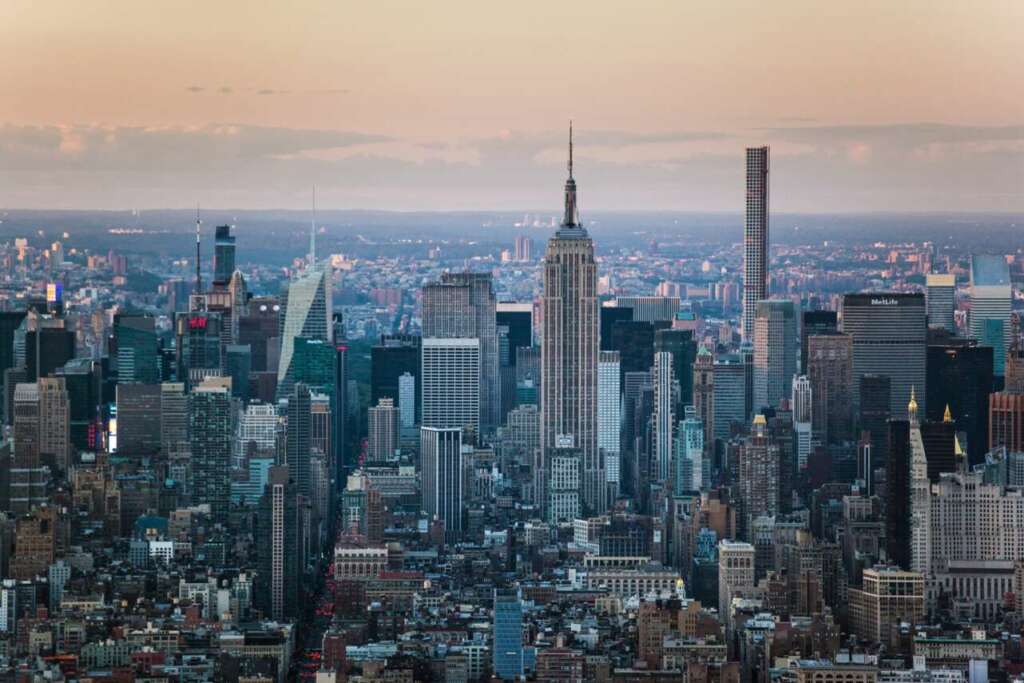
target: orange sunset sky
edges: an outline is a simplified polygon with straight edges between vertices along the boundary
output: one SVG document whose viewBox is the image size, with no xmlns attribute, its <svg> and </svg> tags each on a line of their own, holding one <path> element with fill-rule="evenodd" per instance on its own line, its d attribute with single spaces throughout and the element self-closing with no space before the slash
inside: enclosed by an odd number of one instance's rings
<svg viewBox="0 0 1024 683">
<path fill-rule="evenodd" d="M 743 146 L 769 143 L 773 150 L 773 209 L 784 211 L 1024 211 L 1024 2 L 801 2 L 629 2 L 345 1 L 237 2 L 3 1 L 0 13 L 0 208 L 131 208 L 205 206 L 248 208 L 305 208 L 314 182 L 324 205 L 333 208 L 557 210 L 564 169 L 565 130 L 571 117 L 577 129 L 577 170 L 583 210 L 741 211 Z"/>
</svg>

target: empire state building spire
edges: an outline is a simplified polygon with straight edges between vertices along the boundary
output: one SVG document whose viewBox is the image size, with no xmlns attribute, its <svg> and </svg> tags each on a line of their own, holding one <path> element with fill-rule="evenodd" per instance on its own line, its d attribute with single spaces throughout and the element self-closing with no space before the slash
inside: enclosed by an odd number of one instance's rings
<svg viewBox="0 0 1024 683">
<path fill-rule="evenodd" d="M 561 232 L 566 229 L 578 230 L 582 231 L 582 227 L 579 222 L 576 192 L 576 184 L 573 175 L 573 136 L 572 123 L 570 120 L 569 135 L 568 178 L 565 185 L 565 210 Z"/>
</svg>

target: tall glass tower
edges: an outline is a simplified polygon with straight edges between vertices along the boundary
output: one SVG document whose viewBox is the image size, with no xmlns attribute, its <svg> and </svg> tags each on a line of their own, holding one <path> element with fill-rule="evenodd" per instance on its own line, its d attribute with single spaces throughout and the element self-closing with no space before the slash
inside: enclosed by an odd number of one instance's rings
<svg viewBox="0 0 1024 683">
<path fill-rule="evenodd" d="M 279 361 L 277 394 L 279 398 L 288 395 L 295 380 L 294 354 L 296 338 L 318 339 L 333 343 L 333 326 L 331 318 L 331 281 L 329 265 L 313 263 L 308 269 L 286 285 L 281 298 L 280 329 L 281 348 Z"/>
<path fill-rule="evenodd" d="M 519 680 L 524 671 L 522 604 L 517 591 L 504 591 L 496 590 L 494 598 L 494 623 L 493 669 L 496 676 L 504 680 Z"/>
</svg>

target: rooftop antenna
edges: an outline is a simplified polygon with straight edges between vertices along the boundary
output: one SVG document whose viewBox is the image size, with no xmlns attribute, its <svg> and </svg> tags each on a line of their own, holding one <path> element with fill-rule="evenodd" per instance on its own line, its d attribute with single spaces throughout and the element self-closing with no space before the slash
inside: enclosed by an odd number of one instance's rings
<svg viewBox="0 0 1024 683">
<path fill-rule="evenodd" d="M 570 120 L 569 131 L 569 147 L 568 168 L 569 178 L 572 179 L 573 177 L 573 137 L 572 120 Z"/>
<path fill-rule="evenodd" d="M 196 215 L 196 257 L 195 261 L 196 277 L 196 284 L 195 293 L 198 295 L 202 293 L 201 280 L 201 262 L 200 257 L 201 231 L 200 208 L 197 202 Z"/>
<path fill-rule="evenodd" d="M 316 258 L 316 246 L 315 242 L 316 238 L 316 187 L 314 183 L 313 187 L 312 202 L 311 233 L 310 234 L 309 259 L 311 265 L 315 264 Z"/>
</svg>

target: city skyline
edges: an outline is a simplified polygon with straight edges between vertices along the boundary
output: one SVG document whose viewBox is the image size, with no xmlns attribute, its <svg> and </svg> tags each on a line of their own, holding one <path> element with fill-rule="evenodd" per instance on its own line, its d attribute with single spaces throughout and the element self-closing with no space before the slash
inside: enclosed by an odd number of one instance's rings
<svg viewBox="0 0 1024 683">
<path fill-rule="evenodd" d="M 86 10 L 9 2 L 0 14 L 14 30 L 0 48 L 19 57 L 0 77 L 11 97 L 0 108 L 0 682 L 493 683 L 1024 683 L 1024 247 L 1016 207 L 1024 138 L 1012 89 L 998 89 L 1018 58 L 1015 4 L 976 8 L 867 4 L 686 5 L 569 3 L 554 6 L 395 2 L 345 7 L 319 0 L 256 8 L 229 0 L 208 7 L 99 0 Z M 60 210 L 62 205 L 127 199 L 130 211 Z M 530 210 L 403 211 L 457 205 L 530 205 Z M 953 125 L 916 125 L 919 113 L 940 110 Z M 46 124 L 56 110 L 69 121 L 109 114 L 107 123 Z M 663 211 L 662 203 L 727 207 L 717 212 Z M 216 209 L 229 203 L 298 205 L 284 210 Z M 189 209 L 139 209 L 166 196 Z M 37 195 L 43 210 L 2 208 Z M 387 211 L 352 209 L 364 199 Z M 906 122 L 879 126 L 895 110 Z M 557 143 L 548 125 L 566 123 Z"/>
<path fill-rule="evenodd" d="M 0 18 L 9 29 L 0 56 L 10 67 L 0 77 L 0 155 L 5 160 L 0 207 L 151 208 L 164 207 L 305 208 L 310 185 L 318 184 L 324 208 L 475 209 L 535 209 L 550 205 L 552 180 L 560 173 L 563 121 L 577 119 L 579 158 L 587 164 L 588 209 L 731 210 L 742 204 L 735 191 L 744 146 L 771 144 L 778 178 L 773 191 L 775 211 L 982 210 L 1020 211 L 1024 106 L 1015 94 L 1022 61 L 1013 28 L 1024 18 L 1019 2 L 987 2 L 985 11 L 958 6 L 863 4 L 822 8 L 798 1 L 760 7 L 639 7 L 624 17 L 607 3 L 537 6 L 499 19 L 467 3 L 445 3 L 429 10 L 402 3 L 346 10 L 317 3 L 242 13 L 233 1 L 204 9 L 198 21 L 190 10 L 164 13 L 115 1 L 95 9 L 43 8 L 19 1 L 4 4 Z M 393 12 L 423 29 L 414 33 L 390 21 Z M 574 49 L 559 49 L 561 34 L 571 27 Z M 569 89 L 553 70 L 574 74 Z M 188 27 L 180 41 L 168 26 Z"/>
</svg>

